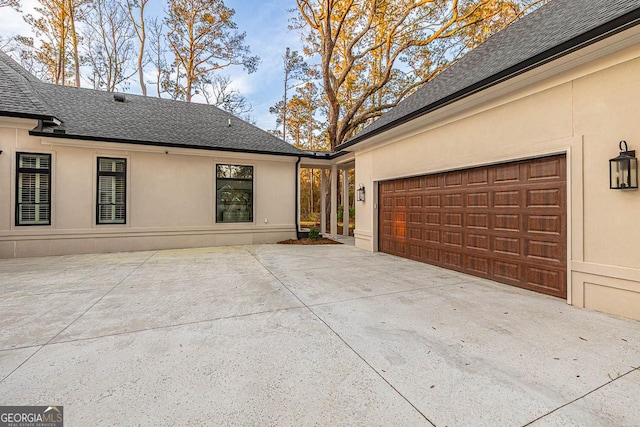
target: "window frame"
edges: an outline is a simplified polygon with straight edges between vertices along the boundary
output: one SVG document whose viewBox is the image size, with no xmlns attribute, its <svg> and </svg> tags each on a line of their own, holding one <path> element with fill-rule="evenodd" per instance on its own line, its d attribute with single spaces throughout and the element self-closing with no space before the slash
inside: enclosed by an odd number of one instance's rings
<svg viewBox="0 0 640 427">
<path fill-rule="evenodd" d="M 128 167 L 128 159 L 124 157 L 96 156 L 96 187 L 95 210 L 95 224 L 102 226 L 106 225 L 109 226 L 121 226 L 127 224 L 128 208 L 128 181 L 127 177 Z M 100 217 L 100 206 L 113 205 L 115 204 L 100 204 L 100 176 L 120 176 L 124 177 L 124 192 L 123 196 L 124 216 L 123 222 L 101 222 Z M 124 162 L 124 172 L 100 171 L 100 160 L 116 160 Z"/>
<path fill-rule="evenodd" d="M 52 166 L 53 157 L 51 153 L 21 152 L 16 152 L 15 163 L 16 167 L 15 178 L 15 203 L 14 207 L 15 211 L 15 227 L 40 226 L 51 226 L 52 222 L 52 215 L 53 211 L 52 206 L 52 174 L 53 164 Z M 43 171 L 47 171 L 46 175 L 49 192 L 49 197 L 48 201 L 49 209 L 49 216 L 47 222 L 35 223 L 21 223 L 20 212 L 20 205 L 25 204 L 19 201 L 20 187 L 20 173 L 31 173 L 44 175 Z M 22 155 L 43 156 L 49 157 L 49 169 L 36 169 L 20 167 L 20 161 Z"/>
<path fill-rule="evenodd" d="M 215 186 L 215 211 L 214 216 L 216 224 L 253 224 L 255 221 L 255 166 L 251 164 L 216 163 L 214 168 Z M 226 221 L 218 219 L 218 207 L 219 203 L 218 196 L 218 183 L 220 180 L 225 181 L 251 181 L 251 207 L 249 220 Z M 249 168 L 251 169 L 251 178 L 218 178 L 218 168 L 221 166 L 227 166 Z"/>
</svg>

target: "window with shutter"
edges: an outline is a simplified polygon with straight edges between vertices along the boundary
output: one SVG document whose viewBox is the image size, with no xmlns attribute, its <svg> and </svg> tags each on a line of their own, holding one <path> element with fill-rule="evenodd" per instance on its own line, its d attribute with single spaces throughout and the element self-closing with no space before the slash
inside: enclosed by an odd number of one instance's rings
<svg viewBox="0 0 640 427">
<path fill-rule="evenodd" d="M 126 159 L 110 158 L 106 158 L 98 157 L 97 187 L 96 220 L 97 224 L 126 224 Z"/>
<path fill-rule="evenodd" d="M 16 225 L 22 226 L 27 225 L 51 225 L 51 154 L 17 153 L 16 196 Z"/>
<path fill-rule="evenodd" d="M 216 223 L 242 222 L 253 222 L 253 166 L 226 165 L 216 165 Z"/>
</svg>

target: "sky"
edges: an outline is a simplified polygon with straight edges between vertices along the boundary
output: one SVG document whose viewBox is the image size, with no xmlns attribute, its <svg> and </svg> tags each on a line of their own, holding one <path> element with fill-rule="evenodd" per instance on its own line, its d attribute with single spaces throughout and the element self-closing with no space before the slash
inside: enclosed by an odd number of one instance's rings
<svg viewBox="0 0 640 427">
<path fill-rule="evenodd" d="M 269 108 L 282 98 L 283 86 L 283 70 L 282 57 L 287 47 L 301 52 L 302 46 L 299 32 L 288 30 L 289 18 L 293 15 L 287 11 L 296 7 L 295 0 L 225 0 L 225 4 L 236 11 L 235 20 L 239 31 L 246 33 L 245 43 L 250 47 L 252 55 L 258 55 L 262 60 L 256 72 L 248 74 L 240 67 L 226 69 L 221 72 L 230 76 L 234 85 L 254 108 L 249 114 L 259 127 L 266 130 L 275 129 L 275 116 L 269 113 Z M 0 35 L 5 37 L 13 35 L 31 35 L 30 28 L 23 20 L 20 14 L 5 7 L 0 9 Z M 149 0 L 148 7 L 150 16 L 159 15 L 167 3 L 163 0 Z M 37 0 L 22 0 L 22 8 L 25 13 L 32 12 L 33 6 L 37 4 Z M 133 78 L 127 93 L 141 93 Z M 83 86 L 89 86 L 88 82 L 83 82 Z"/>
</svg>

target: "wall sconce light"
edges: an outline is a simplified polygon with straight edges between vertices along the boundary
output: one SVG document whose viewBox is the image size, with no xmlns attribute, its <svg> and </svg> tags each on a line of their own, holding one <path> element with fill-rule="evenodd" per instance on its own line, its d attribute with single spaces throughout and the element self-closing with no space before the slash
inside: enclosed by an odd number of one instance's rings
<svg viewBox="0 0 640 427">
<path fill-rule="evenodd" d="M 360 184 L 359 188 L 357 190 L 357 201 L 361 201 L 364 202 L 365 200 L 365 188 L 363 184 Z"/>
<path fill-rule="evenodd" d="M 638 189 L 638 166 L 637 159 L 635 156 L 635 150 L 629 151 L 626 141 L 622 140 L 619 144 L 620 154 L 616 157 L 609 160 L 610 166 L 610 189 Z"/>
</svg>

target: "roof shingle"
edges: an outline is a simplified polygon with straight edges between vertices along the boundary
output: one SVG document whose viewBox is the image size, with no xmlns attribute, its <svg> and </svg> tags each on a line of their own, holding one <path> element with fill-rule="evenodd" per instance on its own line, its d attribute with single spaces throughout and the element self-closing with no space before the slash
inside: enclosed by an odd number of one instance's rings
<svg viewBox="0 0 640 427">
<path fill-rule="evenodd" d="M 115 102 L 113 93 L 95 90 L 43 83 L 30 74 L 4 53 L 0 52 L 0 115 L 43 119 L 55 117 L 63 123 L 58 127 L 47 127 L 30 133 L 35 135 L 141 144 L 263 153 L 282 155 L 304 155 L 303 151 L 215 106 L 127 94 L 124 102 Z"/>
</svg>

